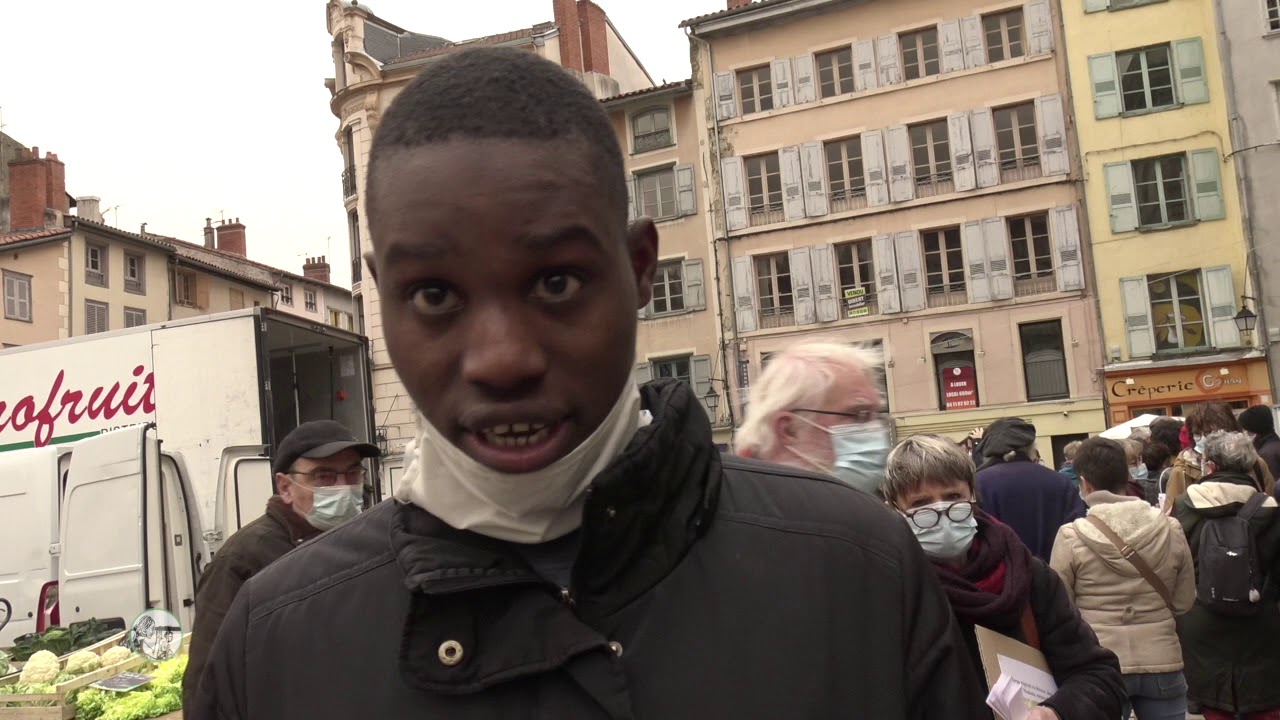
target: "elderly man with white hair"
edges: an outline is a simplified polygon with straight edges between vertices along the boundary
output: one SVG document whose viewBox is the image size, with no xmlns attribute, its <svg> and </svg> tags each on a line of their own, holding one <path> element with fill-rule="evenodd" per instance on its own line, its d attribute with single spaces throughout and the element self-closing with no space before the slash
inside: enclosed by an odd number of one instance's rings
<svg viewBox="0 0 1280 720">
<path fill-rule="evenodd" d="M 876 494 L 884 476 L 884 463 L 891 443 L 887 420 L 881 414 L 882 399 L 872 369 L 881 364 L 877 352 L 847 344 L 811 342 L 796 345 L 773 357 L 760 379 L 751 387 L 746 418 L 738 433 L 735 449 L 739 455 L 829 474 L 864 492 Z"/>
</svg>

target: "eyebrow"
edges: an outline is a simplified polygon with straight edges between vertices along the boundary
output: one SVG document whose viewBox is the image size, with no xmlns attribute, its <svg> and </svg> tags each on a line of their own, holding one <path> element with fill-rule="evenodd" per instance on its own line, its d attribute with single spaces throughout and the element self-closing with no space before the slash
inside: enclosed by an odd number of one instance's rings
<svg viewBox="0 0 1280 720">
<path fill-rule="evenodd" d="M 584 225 L 574 224 L 545 233 L 528 233 L 519 237 L 516 241 L 521 248 L 534 253 L 544 253 L 561 246 L 573 244 L 588 244 L 599 248 L 602 244 L 600 238 L 592 231 Z M 457 253 L 460 243 L 454 238 L 430 238 L 411 243 L 395 243 L 388 249 L 384 262 L 389 266 L 408 261 L 417 261 L 421 262 L 438 260 L 445 256 Z"/>
</svg>

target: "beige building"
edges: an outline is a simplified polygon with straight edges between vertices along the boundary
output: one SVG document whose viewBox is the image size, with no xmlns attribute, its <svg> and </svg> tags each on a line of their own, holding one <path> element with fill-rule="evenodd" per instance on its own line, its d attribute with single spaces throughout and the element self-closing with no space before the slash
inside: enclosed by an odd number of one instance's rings
<svg viewBox="0 0 1280 720">
<path fill-rule="evenodd" d="M 739 413 L 748 387 L 772 354 L 804 338 L 873 345 L 883 351 L 886 394 L 899 434 L 938 433 L 956 438 L 1001 416 L 1018 415 L 1036 423 L 1045 456 L 1068 441 L 1106 428 L 1099 368 L 1102 354 L 1090 277 L 1083 213 L 1056 4 L 1043 0 L 975 4 L 966 0 L 902 0 L 858 3 L 838 0 L 775 0 L 749 4 L 730 0 L 728 9 L 684 22 L 693 42 L 694 94 L 711 180 L 711 217 L 719 251 L 718 285 L 707 292 L 728 316 L 722 327 L 737 371 L 731 374 Z"/>
<path fill-rule="evenodd" d="M 613 97 L 652 87 L 653 81 L 600 7 L 590 0 L 553 0 L 551 10 L 555 21 L 462 42 L 409 32 L 373 14 L 366 6 L 340 0 L 330 0 L 327 6 L 327 26 L 332 39 L 335 76 L 326 81 L 332 91 L 331 110 L 339 121 L 336 139 L 343 160 L 342 185 L 349 226 L 353 287 L 353 307 L 359 331 L 369 337 L 373 356 L 372 368 L 376 417 L 387 439 L 391 480 L 394 484 L 403 445 L 415 433 L 411 402 L 392 367 L 383 340 L 376 287 L 362 265 L 361 256 L 370 249 L 364 199 L 369 149 L 381 115 L 404 86 L 433 61 L 459 48 L 481 45 L 525 48 L 558 63 L 580 78 L 600 98 Z"/>
</svg>

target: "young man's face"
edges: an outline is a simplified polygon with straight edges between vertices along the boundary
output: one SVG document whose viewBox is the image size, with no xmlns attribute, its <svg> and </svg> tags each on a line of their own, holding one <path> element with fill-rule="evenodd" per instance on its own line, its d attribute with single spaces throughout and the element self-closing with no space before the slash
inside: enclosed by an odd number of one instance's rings
<svg viewBox="0 0 1280 720">
<path fill-rule="evenodd" d="M 610 198 L 579 143 L 459 139 L 445 143 L 395 151 L 380 159 L 369 189 L 376 198 L 376 215 L 370 218 L 374 250 L 370 262 L 378 283 L 383 328 L 390 357 L 416 406 L 447 440 L 484 465 L 506 473 L 530 472 L 545 467 L 574 449 L 600 425 L 633 375 L 636 311 L 648 303 L 657 254 L 657 233 L 648 220 L 625 227 L 617 199 Z"/>
</svg>

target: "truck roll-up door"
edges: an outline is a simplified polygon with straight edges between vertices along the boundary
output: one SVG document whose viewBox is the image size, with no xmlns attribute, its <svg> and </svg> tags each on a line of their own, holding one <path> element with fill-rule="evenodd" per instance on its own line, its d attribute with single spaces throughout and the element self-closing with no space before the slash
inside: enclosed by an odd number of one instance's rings
<svg viewBox="0 0 1280 720">
<path fill-rule="evenodd" d="M 147 608 L 147 566 L 149 533 L 146 524 L 149 479 L 159 473 L 159 448 L 152 425 L 127 428 L 82 440 L 74 446 L 61 513 L 59 573 L 59 604 L 62 625 L 85 620 L 119 618 L 130 623 Z"/>
</svg>

